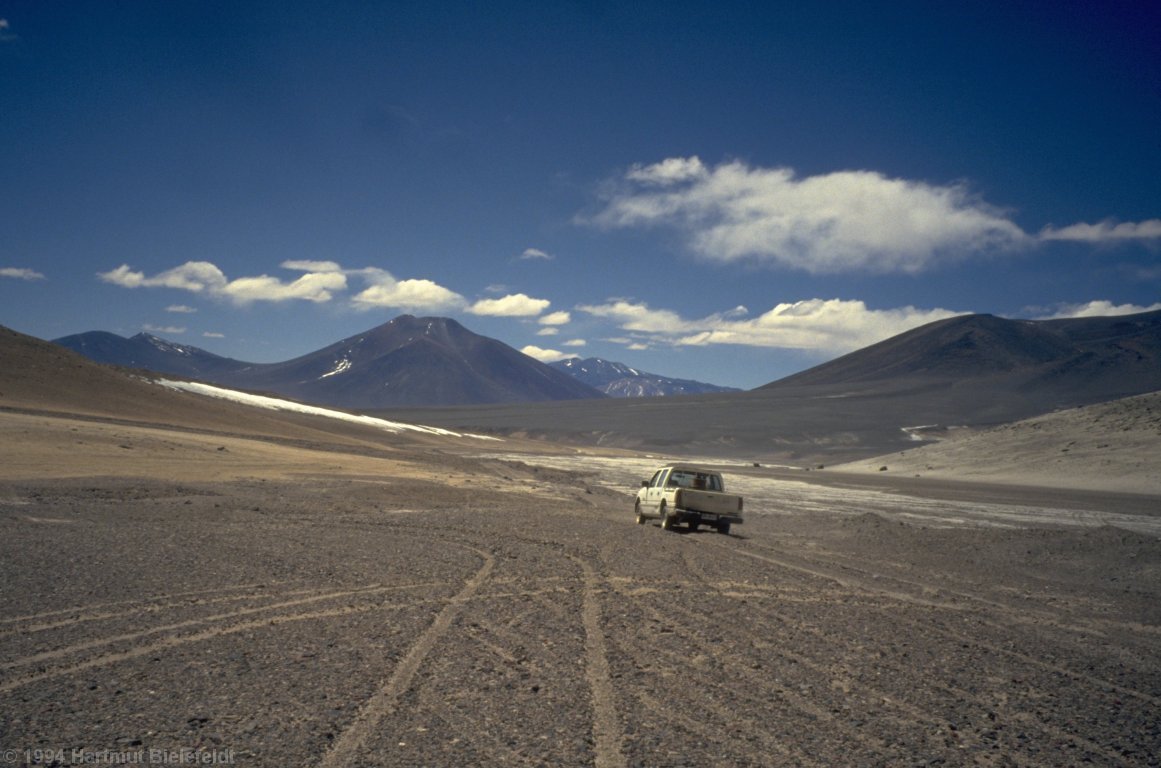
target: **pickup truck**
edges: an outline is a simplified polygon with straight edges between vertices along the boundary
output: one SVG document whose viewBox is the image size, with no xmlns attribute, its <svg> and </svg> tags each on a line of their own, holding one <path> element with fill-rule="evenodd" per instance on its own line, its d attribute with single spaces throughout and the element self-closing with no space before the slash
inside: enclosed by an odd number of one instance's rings
<svg viewBox="0 0 1161 768">
<path fill-rule="evenodd" d="M 648 480 L 643 480 L 636 497 L 634 510 L 637 524 L 644 524 L 648 519 L 659 518 L 663 529 L 670 531 L 675 524 L 684 523 L 693 531 L 703 524 L 714 526 L 720 533 L 729 534 L 731 524 L 742 524 L 743 499 L 739 496 L 725 493 L 725 486 L 721 474 L 714 471 L 687 465 L 677 465 L 661 468 Z"/>
</svg>

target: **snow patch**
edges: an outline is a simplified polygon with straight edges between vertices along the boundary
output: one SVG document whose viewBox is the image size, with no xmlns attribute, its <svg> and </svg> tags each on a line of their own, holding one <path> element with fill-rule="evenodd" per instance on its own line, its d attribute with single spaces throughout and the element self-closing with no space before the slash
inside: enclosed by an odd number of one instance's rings
<svg viewBox="0 0 1161 768">
<path fill-rule="evenodd" d="M 325 417 L 377 428 L 396 434 L 407 431 L 450 437 L 500 441 L 498 438 L 468 433 L 460 433 L 440 428 L 396 422 L 283 400 L 275 398 L 236 391 L 195 382 L 158 380 L 157 383 L 168 388 L 231 401 L 270 410 L 288 411 Z"/>
<path fill-rule="evenodd" d="M 337 361 L 335 368 L 329 372 L 322 375 L 319 379 L 325 378 L 339 374 L 351 368 L 352 364 L 347 357 Z"/>
</svg>

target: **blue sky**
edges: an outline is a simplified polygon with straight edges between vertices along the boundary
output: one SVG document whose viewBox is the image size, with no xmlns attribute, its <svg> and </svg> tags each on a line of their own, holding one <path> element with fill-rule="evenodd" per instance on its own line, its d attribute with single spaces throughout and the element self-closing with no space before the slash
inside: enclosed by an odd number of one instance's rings
<svg viewBox="0 0 1161 768">
<path fill-rule="evenodd" d="M 96 329 L 130 335 L 144 330 L 223 355 L 260 362 L 289 359 L 404 314 L 448 316 L 542 359 L 597 356 L 667 375 L 751 388 L 942 316 L 974 311 L 1029 319 L 1161 309 L 1161 10 L 1147 2 L 652 3 L 214 2 L 0 2 L 0 324 L 46 339 Z"/>
</svg>

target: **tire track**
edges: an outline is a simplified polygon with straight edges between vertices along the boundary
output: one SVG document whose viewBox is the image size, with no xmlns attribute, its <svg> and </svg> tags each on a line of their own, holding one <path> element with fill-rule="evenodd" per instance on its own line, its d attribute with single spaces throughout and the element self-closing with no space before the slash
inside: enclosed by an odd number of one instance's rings
<svg viewBox="0 0 1161 768">
<path fill-rule="evenodd" d="M 901 602 L 955 612 L 975 614 L 980 609 L 987 615 L 997 615 L 996 620 L 980 619 L 997 629 L 1008 629 L 1014 624 L 1036 627 L 1038 622 L 1045 622 L 1058 629 L 1103 637 L 1104 633 L 1094 627 L 1060 623 L 1058 615 L 1043 611 L 1018 610 L 1002 603 L 967 593 L 949 591 L 941 587 L 939 591 L 975 604 L 978 608 L 970 608 L 955 603 L 914 597 L 906 593 L 861 582 L 848 582 L 856 592 L 866 595 L 877 595 Z M 1126 696 L 1134 697 L 1151 704 L 1161 706 L 1161 697 L 1126 687 L 1112 681 L 1047 662 L 1033 656 L 980 641 L 977 637 L 953 633 L 949 630 L 924 625 L 923 631 L 935 629 L 951 639 L 961 642 L 969 641 L 973 645 L 999 655 L 1011 657 L 1022 663 L 1067 676 L 1098 689 L 1105 688 Z M 784 567 L 798 568 L 778 559 L 744 551 L 736 550 L 740 554 Z M 927 588 L 921 583 L 888 575 L 886 579 L 922 590 Z M 1119 622 L 1101 621 L 1117 629 L 1125 630 L 1126 626 Z M 822 575 L 826 573 L 820 569 L 810 568 L 806 571 Z M 832 576 L 837 583 L 849 581 Z M 873 580 L 879 577 L 864 570 Z"/>
<path fill-rule="evenodd" d="M 92 640 L 38 653 L 19 659 L 0 664 L 0 671 L 48 661 L 92 649 L 117 643 L 134 641 L 160 633 L 176 631 L 203 624 L 221 622 L 265 612 L 353 596 L 366 596 L 438 585 L 438 581 L 424 584 L 397 586 L 373 585 L 352 590 L 338 591 L 207 616 L 189 619 L 140 631 Z"/>
<path fill-rule="evenodd" d="M 567 555 L 582 568 L 583 582 L 582 621 L 585 632 L 585 674 L 589 684 L 593 713 L 593 733 L 596 768 L 617 768 L 628 767 L 622 747 L 624 737 L 617 711 L 615 693 L 611 675 L 605 638 L 602 626 L 599 595 L 602 590 L 600 579 L 593 566 L 579 556 Z"/>
<path fill-rule="evenodd" d="M 348 728 L 340 734 L 319 763 L 322 768 L 331 768 L 358 764 L 357 756 L 374 734 L 379 723 L 394 711 L 399 697 L 410 685 L 422 663 L 468 602 L 474 597 L 495 567 L 495 559 L 490 553 L 461 544 L 455 544 L 480 556 L 484 563 L 439 613 L 431 625 L 424 631 L 395 668 L 383 686 L 365 702 Z"/>
<path fill-rule="evenodd" d="M 882 615 L 884 621 L 896 622 L 901 620 L 913 625 L 916 634 L 941 635 L 947 640 L 949 648 L 964 647 L 967 643 L 1000 657 L 1014 657 L 1019 662 L 1047 668 L 1048 672 L 1066 676 L 1091 686 L 1093 695 L 1103 699 L 1109 691 L 1140 696 L 1144 695 L 1101 679 L 1083 675 L 1067 668 L 1042 662 L 1030 656 L 989 644 L 982 644 L 972 636 L 957 633 L 934 622 L 920 622 L 916 619 L 902 617 L 885 605 L 876 605 L 882 598 L 895 602 L 895 594 L 878 595 L 866 590 L 860 597 L 880 600 L 859 607 Z M 941 683 L 932 678 L 925 681 L 924 692 L 943 694 L 924 707 L 920 702 L 910 703 L 899 699 L 905 692 L 889 692 L 863 683 L 858 684 L 860 692 L 870 695 L 876 703 L 889 705 L 903 712 L 908 722 L 925 722 L 936 730 L 946 732 L 962 749 L 971 743 L 972 735 L 953 729 L 947 731 L 950 721 L 930 716 L 931 706 L 947 702 L 968 702 L 982 714 L 998 708 L 996 701 L 973 690 L 950 684 Z M 1059 745 L 1066 745 L 1098 755 L 1110 765 L 1128 765 L 1133 764 L 1119 752 L 1095 741 L 1078 735 L 1050 719 L 1034 716 L 1015 705 L 1008 704 L 999 708 L 1005 710 L 1004 716 L 1042 734 Z M 835 647 L 835 636 L 796 617 L 792 624 L 799 630 L 812 635 L 825 647 Z M 823 664 L 796 654 L 795 663 L 814 670 L 823 680 L 831 677 L 830 671 Z M 881 658 L 879 664 L 891 668 L 900 679 L 905 679 L 908 669 L 901 664 Z M 684 614 L 688 620 L 709 621 L 705 617 L 674 605 L 665 605 L 666 609 Z M 792 620 L 776 610 L 768 610 L 763 613 L 769 618 L 778 617 L 789 626 Z M 941 658 L 956 659 L 955 652 L 947 652 Z M 845 652 L 851 655 L 856 650 L 852 648 Z M 944 674 L 951 676 L 951 670 L 944 670 Z"/>
<path fill-rule="evenodd" d="M 0 630 L 0 634 L 56 628 L 67 624 L 150 611 L 165 607 L 165 604 L 151 605 L 164 600 L 178 601 L 167 605 L 182 605 L 181 598 L 195 599 L 202 595 L 209 595 L 246 589 L 255 590 L 286 582 L 271 581 L 206 590 L 162 594 L 140 600 L 107 602 L 67 608 L 20 616 L 0 618 L 0 626 L 46 619 L 57 616 L 68 616 L 68 619 L 61 619 L 54 623 L 18 628 L 14 630 Z M 270 596 L 270 592 L 256 592 L 252 594 L 205 599 L 201 602 L 222 601 L 266 597 Z M 142 607 L 118 613 L 104 614 L 90 613 L 94 610 L 136 605 Z"/>
</svg>

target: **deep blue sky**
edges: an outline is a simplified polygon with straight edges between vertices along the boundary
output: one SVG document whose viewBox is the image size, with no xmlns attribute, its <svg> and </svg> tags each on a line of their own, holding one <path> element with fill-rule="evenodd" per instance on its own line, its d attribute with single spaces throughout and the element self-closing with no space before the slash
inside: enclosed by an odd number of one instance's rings
<svg viewBox="0 0 1161 768">
<path fill-rule="evenodd" d="M 99 328 L 129 336 L 142 330 L 242 360 L 275 361 L 303 354 L 404 313 L 447 316 L 536 356 L 598 356 L 669 375 L 750 388 L 931 320 L 964 311 L 1033 318 L 1161 309 L 1161 10 L 1155 2 L 529 3 L 79 2 L 0 2 L 0 323 L 45 339 Z"/>
</svg>

